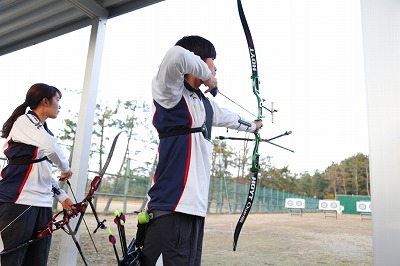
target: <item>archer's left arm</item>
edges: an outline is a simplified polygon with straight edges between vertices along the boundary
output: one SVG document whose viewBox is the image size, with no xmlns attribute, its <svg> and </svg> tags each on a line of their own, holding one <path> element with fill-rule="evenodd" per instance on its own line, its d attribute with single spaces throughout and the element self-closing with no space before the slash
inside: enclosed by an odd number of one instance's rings
<svg viewBox="0 0 400 266">
<path fill-rule="evenodd" d="M 64 190 L 60 188 L 57 181 L 53 178 L 51 178 L 52 188 L 53 196 L 61 203 L 65 201 L 65 200 L 69 198 L 67 194 Z"/>
<path fill-rule="evenodd" d="M 74 204 L 68 196 L 66 192 L 60 188 L 57 181 L 53 178 L 52 179 L 52 190 L 54 198 L 56 198 L 61 204 L 64 210 L 65 209 L 70 210 L 75 209 Z"/>
<path fill-rule="evenodd" d="M 252 133 L 256 131 L 260 126 L 251 121 L 249 121 L 241 117 L 237 114 L 228 110 L 228 109 L 224 108 L 220 108 L 216 102 L 212 101 L 210 101 L 211 104 L 213 108 L 214 113 L 213 120 L 213 126 L 220 127 L 224 127 L 240 131 L 250 132 Z"/>
</svg>

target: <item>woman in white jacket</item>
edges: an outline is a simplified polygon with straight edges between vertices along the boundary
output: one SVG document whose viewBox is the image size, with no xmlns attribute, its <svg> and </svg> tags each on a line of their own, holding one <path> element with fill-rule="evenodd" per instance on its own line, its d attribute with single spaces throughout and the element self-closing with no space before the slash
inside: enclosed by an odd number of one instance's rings
<svg viewBox="0 0 400 266">
<path fill-rule="evenodd" d="M 0 251 L 14 248 L 30 239 L 34 238 L 37 231 L 42 230 L 52 217 L 52 198 L 55 197 L 62 205 L 65 210 L 74 208 L 72 202 L 64 191 L 59 188 L 57 181 L 52 175 L 52 165 L 57 166 L 61 173 L 58 178 L 63 181 L 71 177 L 72 173 L 67 159 L 52 132 L 47 128 L 46 118 L 56 118 L 60 108 L 59 101 L 62 95 L 57 88 L 42 83 L 38 83 L 31 86 L 26 95 L 25 102 L 16 108 L 10 117 L 4 124 L 2 130 L 2 137 L 6 139 L 3 151 L 8 160 L 8 164 L 0 173 Z M 9 253 L 0 256 L 0 266 L 33 265 L 37 266 L 46 265 L 49 253 L 51 237 L 47 237 Z M 27 107 L 31 109 L 25 114 Z"/>
</svg>

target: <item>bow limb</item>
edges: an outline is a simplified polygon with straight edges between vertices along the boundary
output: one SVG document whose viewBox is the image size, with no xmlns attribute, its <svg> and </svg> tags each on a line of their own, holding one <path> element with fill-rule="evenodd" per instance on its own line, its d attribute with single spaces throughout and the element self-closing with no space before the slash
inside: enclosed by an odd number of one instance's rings
<svg viewBox="0 0 400 266">
<path fill-rule="evenodd" d="M 250 183 L 249 190 L 245 205 L 243 210 L 237 223 L 234 234 L 233 249 L 235 251 L 237 247 L 237 242 L 243 225 L 252 207 L 255 196 L 257 184 L 259 168 L 259 156 L 258 149 L 260 141 L 260 135 L 257 130 L 255 133 L 255 143 L 252 156 L 252 164 L 251 171 L 253 175 Z M 251 75 L 252 83 L 252 87 L 253 93 L 257 100 L 257 109 L 258 107 L 257 120 L 262 122 L 262 100 L 259 93 L 259 87 L 258 72 L 256 55 L 253 41 L 242 6 L 241 1 L 237 0 L 238 11 L 243 28 L 246 38 L 250 57 L 251 65 L 252 77 Z"/>
<path fill-rule="evenodd" d="M 91 235 L 85 220 L 84 219 L 84 215 L 86 211 L 88 205 L 90 205 L 93 214 L 97 222 L 97 226 L 93 233 L 96 233 L 98 229 L 106 229 L 105 220 L 101 221 L 98 216 L 97 212 L 92 201 L 95 193 L 99 188 L 101 184 L 102 179 L 111 161 L 116 145 L 117 141 L 119 137 L 123 131 L 120 131 L 115 137 L 112 144 L 106 161 L 103 167 L 100 171 L 98 175 L 93 179 L 91 183 L 90 188 L 86 196 L 82 201 L 75 204 L 75 210 L 69 210 L 71 211 L 64 210 L 64 216 L 67 221 L 66 227 L 61 227 L 67 234 L 71 235 L 72 238 L 82 258 L 83 262 L 87 265 L 83 252 L 76 237 L 78 231 L 81 223 L 83 221 L 88 231 L 97 253 L 97 248 Z M 69 219 L 78 215 L 80 215 L 77 223 L 73 231 L 69 224 Z M 71 188 L 71 192 L 73 193 Z M 75 201 L 76 199 L 74 195 Z"/>
<path fill-rule="evenodd" d="M 96 232 L 98 228 L 105 229 L 106 227 L 104 224 L 105 220 L 104 219 L 101 223 L 98 217 L 97 213 L 92 202 L 95 193 L 99 188 L 101 184 L 102 179 L 111 161 L 116 145 L 117 141 L 119 137 L 123 131 L 120 131 L 115 137 L 111 146 L 109 154 L 103 167 L 97 176 L 95 176 L 90 185 L 90 188 L 86 196 L 82 201 L 75 204 L 74 205 L 76 209 L 71 211 L 69 211 L 73 213 L 76 212 L 84 214 L 89 203 L 90 205 L 92 210 L 98 224 L 98 225 L 95 231 Z M 80 224 L 78 223 L 77 227 Z M 74 230 L 77 231 L 77 228 Z"/>
</svg>

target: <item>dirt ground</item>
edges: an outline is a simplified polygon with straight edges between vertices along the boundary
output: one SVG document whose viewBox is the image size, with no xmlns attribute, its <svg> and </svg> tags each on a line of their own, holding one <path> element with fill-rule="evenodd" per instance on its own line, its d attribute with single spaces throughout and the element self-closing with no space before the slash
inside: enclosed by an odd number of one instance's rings
<svg viewBox="0 0 400 266">
<path fill-rule="evenodd" d="M 325 218 L 322 213 L 303 213 L 303 215 L 275 214 L 260 214 L 250 213 L 243 227 L 239 238 L 237 250 L 232 252 L 233 233 L 239 214 L 208 215 L 206 219 L 205 234 L 203 249 L 202 265 L 280 265 L 284 266 L 291 265 L 318 266 L 322 265 L 349 266 L 357 265 L 362 266 L 373 265 L 372 238 L 371 220 L 361 220 L 359 215 L 353 215 L 339 214 L 337 219 L 330 217 Z M 80 230 L 81 234 L 80 241 L 85 256 L 89 265 L 104 266 L 117 265 L 116 258 L 112 246 L 108 241 L 108 234 L 106 230 L 98 231 L 93 237 L 99 252 L 97 254 L 83 225 Z M 54 236 L 48 266 L 58 265 L 59 245 L 62 231 L 57 231 Z M 128 242 L 134 237 L 136 230 L 137 216 L 129 213 L 126 217 L 126 231 Z M 111 228 L 118 241 L 118 235 L 116 226 L 113 221 L 114 216 L 100 214 L 101 218 L 107 219 L 107 226 Z M 91 232 L 95 227 L 95 220 L 89 212 L 85 217 Z M 78 265 L 84 265 L 78 255 Z M 121 255 L 119 243 L 117 241 L 119 253 Z"/>
</svg>

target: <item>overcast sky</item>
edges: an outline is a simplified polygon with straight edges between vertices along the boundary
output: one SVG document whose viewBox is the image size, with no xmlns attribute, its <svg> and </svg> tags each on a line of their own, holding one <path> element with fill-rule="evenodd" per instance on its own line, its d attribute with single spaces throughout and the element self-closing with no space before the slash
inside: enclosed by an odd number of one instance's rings
<svg viewBox="0 0 400 266">
<path fill-rule="evenodd" d="M 271 156 L 273 165 L 277 167 L 288 166 L 294 173 L 322 171 L 333 162 L 338 163 L 342 160 L 360 152 L 368 155 L 368 140 L 362 42 L 360 0 L 242 0 L 243 7 L 253 37 L 259 68 L 260 92 L 268 108 L 273 101 L 277 111 L 272 124 L 269 114 L 265 113 L 264 126 L 261 132 L 261 138 L 270 138 L 290 130 L 292 134 L 274 142 L 296 151 L 292 153 L 264 143 L 260 145 L 260 157 Z M 168 0 L 158 4 L 112 19 L 108 21 L 100 79 L 98 100 L 106 101 L 138 99 L 151 102 L 151 80 L 166 51 L 181 37 L 187 35 L 200 35 L 213 42 L 217 50 L 217 76 L 221 92 L 256 114 L 256 101 L 252 91 L 250 75 L 251 71 L 247 45 L 237 10 L 236 0 Z M 2 124 L 18 104 L 23 102 L 27 90 L 33 83 L 44 82 L 60 88 L 81 90 L 83 81 L 90 28 L 86 28 L 31 47 L 0 57 L 0 71 L 2 78 L 2 106 L 0 114 Z M 79 110 L 79 96 L 66 94 L 61 101 L 62 108 L 58 121 L 67 117 L 66 110 Z M 219 105 L 250 119 L 254 118 L 219 95 L 214 99 Z M 214 129 L 214 135 L 226 135 L 226 129 Z M 53 121 L 49 121 L 50 128 L 54 131 L 57 124 Z M 229 131 L 236 136 L 241 134 Z"/>
</svg>

